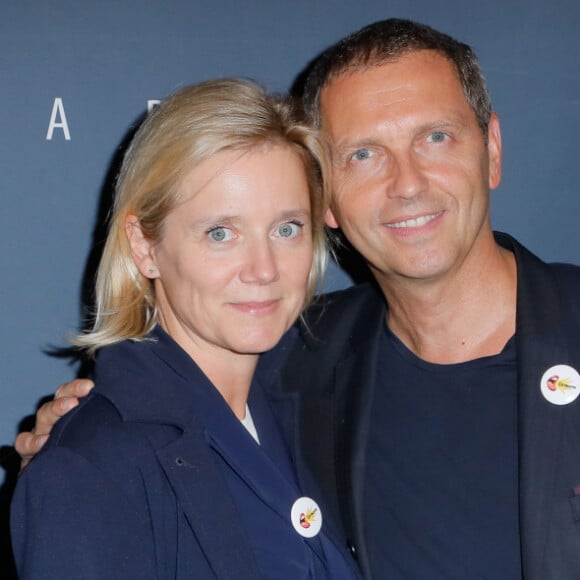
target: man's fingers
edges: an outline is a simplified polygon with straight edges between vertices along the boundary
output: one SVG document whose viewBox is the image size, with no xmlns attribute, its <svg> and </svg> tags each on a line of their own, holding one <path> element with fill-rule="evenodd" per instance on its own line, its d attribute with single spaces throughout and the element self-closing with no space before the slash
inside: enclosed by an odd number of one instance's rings
<svg viewBox="0 0 580 580">
<path fill-rule="evenodd" d="M 36 435 L 44 435 L 49 434 L 56 422 L 64 415 L 73 408 L 77 406 L 79 401 L 76 397 L 60 397 L 43 404 L 37 411 L 36 416 L 36 423 L 32 432 Z"/>
<path fill-rule="evenodd" d="M 14 447 L 22 459 L 21 468 L 25 467 L 45 443 L 55 423 L 70 410 L 78 405 L 80 397 L 86 396 L 94 386 L 93 381 L 86 379 L 76 379 L 58 387 L 53 400 L 43 404 L 36 412 L 36 423 L 31 432 L 20 433 L 15 440 Z"/>
<path fill-rule="evenodd" d="M 32 432 L 23 432 L 18 435 L 15 441 L 14 446 L 17 452 L 22 458 L 21 465 L 21 469 L 24 468 L 45 443 L 54 425 L 60 417 L 79 404 L 77 397 L 67 397 L 65 398 L 58 398 L 43 404 L 37 411 L 36 416 L 36 423 Z"/>
<path fill-rule="evenodd" d="M 48 438 L 48 435 L 36 435 L 30 432 L 23 432 L 18 435 L 14 444 L 17 453 L 22 457 L 21 468 L 25 467 L 32 458 L 42 447 Z"/>
<path fill-rule="evenodd" d="M 55 399 L 70 397 L 82 397 L 87 395 L 94 386 L 93 380 L 85 379 L 77 379 L 60 385 L 55 392 Z"/>
</svg>

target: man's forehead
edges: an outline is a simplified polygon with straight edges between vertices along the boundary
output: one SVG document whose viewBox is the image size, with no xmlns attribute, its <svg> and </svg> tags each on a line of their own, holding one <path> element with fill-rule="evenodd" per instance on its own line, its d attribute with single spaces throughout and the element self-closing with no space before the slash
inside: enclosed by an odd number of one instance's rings
<svg viewBox="0 0 580 580">
<path fill-rule="evenodd" d="M 456 66 L 446 55 L 438 51 L 430 49 L 410 49 L 394 57 L 372 59 L 365 63 L 343 69 L 332 74 L 325 83 L 321 90 L 321 98 L 339 84 L 343 86 L 351 80 L 372 75 L 379 69 L 384 75 L 385 81 L 388 81 L 388 71 L 398 68 L 409 68 L 409 63 L 423 63 L 427 66 L 439 65 L 443 68 L 447 68 L 452 72 L 459 82 Z"/>
<path fill-rule="evenodd" d="M 322 89 L 320 97 L 320 109 L 323 126 L 329 108 L 342 114 L 338 122 L 345 122 L 344 109 L 351 108 L 348 112 L 354 115 L 361 113 L 360 107 L 370 108 L 373 98 L 381 105 L 389 103 L 415 95 L 422 95 L 432 91 L 434 95 L 441 91 L 465 98 L 464 92 L 455 67 L 444 55 L 432 50 L 419 50 L 406 53 L 397 58 L 354 69 L 350 69 L 341 74 L 335 75 Z"/>
</svg>

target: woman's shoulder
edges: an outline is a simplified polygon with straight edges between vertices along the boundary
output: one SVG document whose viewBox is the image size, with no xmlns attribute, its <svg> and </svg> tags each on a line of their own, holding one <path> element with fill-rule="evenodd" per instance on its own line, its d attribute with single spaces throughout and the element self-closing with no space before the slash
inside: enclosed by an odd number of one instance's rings
<svg viewBox="0 0 580 580">
<path fill-rule="evenodd" d="M 126 577 L 143 577 L 147 567 L 153 565 L 153 544 L 151 540 L 147 499 L 151 485 L 143 476 L 148 465 L 155 465 L 146 459 L 151 453 L 141 451 L 146 448 L 125 425 L 113 405 L 102 396 L 92 396 L 60 420 L 42 451 L 32 460 L 19 477 L 11 505 L 11 524 L 15 557 L 20 569 L 33 570 L 26 577 L 59 577 L 56 568 L 66 578 L 78 577 L 93 573 L 101 577 L 113 577 L 123 565 L 139 564 L 140 575 L 128 572 Z M 30 548 L 34 545 L 34 558 L 30 561 Z M 157 480 L 164 481 L 159 473 Z M 63 557 L 67 564 L 60 563 Z M 110 570 L 113 561 L 115 568 Z"/>
<path fill-rule="evenodd" d="M 145 491 L 142 474 L 146 471 L 156 473 L 158 469 L 154 451 L 144 433 L 125 422 L 113 404 L 103 396 L 91 393 L 87 398 L 58 422 L 45 446 L 21 474 L 17 488 L 28 490 L 26 495 L 38 498 L 53 495 L 57 497 L 65 496 L 78 497 L 73 489 L 84 488 L 87 494 L 107 494 L 115 505 L 121 506 L 124 501 L 133 506 L 144 497 Z M 73 500 L 62 498 L 64 504 Z"/>
<path fill-rule="evenodd" d="M 44 464 L 43 472 L 65 468 L 68 471 L 81 471 L 81 467 L 89 469 L 95 468 L 104 473 L 128 472 L 137 468 L 152 452 L 146 436 L 123 419 L 117 408 L 111 401 L 97 393 L 91 393 L 56 424 L 47 443 L 39 455 L 38 460 Z M 30 465 L 30 470 L 35 470 L 36 458 Z"/>
<path fill-rule="evenodd" d="M 93 392 L 85 398 L 80 400 L 79 405 L 66 414 L 55 426 L 46 446 L 47 449 L 58 447 L 67 448 L 71 450 L 81 451 L 86 448 L 93 447 L 100 442 L 105 445 L 122 433 L 127 431 L 126 426 L 118 410 L 111 401 L 99 394 Z"/>
</svg>

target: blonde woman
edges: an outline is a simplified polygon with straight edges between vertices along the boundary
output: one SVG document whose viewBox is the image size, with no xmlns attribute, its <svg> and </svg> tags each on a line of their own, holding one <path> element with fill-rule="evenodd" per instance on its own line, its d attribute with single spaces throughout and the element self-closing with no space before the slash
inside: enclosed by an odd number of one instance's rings
<svg viewBox="0 0 580 580">
<path fill-rule="evenodd" d="M 76 344 L 97 355 L 94 391 L 58 424 L 46 448 L 22 474 L 15 495 L 12 514 L 13 544 L 21 579 L 183 578 L 244 579 L 356 578 L 356 574 L 324 510 L 322 502 L 284 440 L 265 392 L 269 385 L 266 373 L 255 373 L 259 355 L 275 346 L 311 297 L 325 260 L 323 214 L 326 202 L 321 182 L 322 156 L 318 142 L 308 127 L 295 120 L 289 105 L 267 96 L 261 88 L 248 81 L 220 80 L 187 87 L 165 100 L 143 123 L 126 154 L 118 181 L 114 211 L 96 285 L 96 315 L 93 330 L 76 338 Z M 286 409 L 276 409 L 283 419 Z"/>
</svg>

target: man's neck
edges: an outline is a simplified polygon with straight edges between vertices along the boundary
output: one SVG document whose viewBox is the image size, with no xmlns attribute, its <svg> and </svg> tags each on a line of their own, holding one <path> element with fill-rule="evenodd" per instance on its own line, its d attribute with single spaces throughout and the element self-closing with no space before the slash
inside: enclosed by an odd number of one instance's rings
<svg viewBox="0 0 580 580">
<path fill-rule="evenodd" d="M 411 350 L 422 359 L 433 363 L 446 364 L 458 363 L 499 353 L 515 332 L 517 274 L 514 254 L 494 244 L 483 256 L 464 264 L 455 272 L 434 280 L 386 279 L 380 284 L 389 304 L 387 323 L 392 332 Z"/>
</svg>

